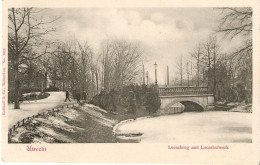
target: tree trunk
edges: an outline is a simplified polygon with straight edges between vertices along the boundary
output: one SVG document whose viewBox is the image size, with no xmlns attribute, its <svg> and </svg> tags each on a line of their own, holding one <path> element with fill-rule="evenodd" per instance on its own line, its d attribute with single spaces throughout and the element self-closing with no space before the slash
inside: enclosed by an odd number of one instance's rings
<svg viewBox="0 0 260 165">
<path fill-rule="evenodd" d="M 214 82 L 213 87 L 213 92 L 215 99 L 213 100 L 216 100 L 216 85 L 217 87 L 216 78 L 216 52 L 215 48 L 216 49 L 214 44 L 214 52 L 213 56 L 214 54 L 213 59 L 213 72 L 214 70 L 213 81 L 214 81 L 213 84 Z"/>
<path fill-rule="evenodd" d="M 14 109 L 20 109 L 20 105 L 19 100 L 20 96 L 19 98 L 20 95 L 20 91 L 19 93 L 20 87 L 17 87 L 17 84 L 15 87 L 15 100 Z M 16 81 L 19 85 L 20 81 L 19 80 Z"/>
<path fill-rule="evenodd" d="M 188 76 L 188 86 L 190 86 L 189 79 L 189 73 Z"/>
<path fill-rule="evenodd" d="M 183 79 L 183 72 L 182 59 L 182 55 L 181 58 L 180 69 L 181 83 L 181 87 L 183 83 L 183 81 L 182 83 Z"/>
<path fill-rule="evenodd" d="M 62 81 L 62 88 L 64 92 L 65 90 L 65 83 L 63 79 Z"/>
<path fill-rule="evenodd" d="M 95 75 L 96 79 L 96 83 L 97 95 L 99 93 L 99 89 L 98 80 L 98 72 L 96 70 L 96 77 Z"/>
<path fill-rule="evenodd" d="M 94 77 L 94 73 L 95 72 L 91 71 L 91 79 L 92 83 L 91 81 L 92 93 L 92 97 L 95 96 L 95 88 Z"/>
<path fill-rule="evenodd" d="M 21 87 L 20 81 L 18 75 L 18 66 L 14 66 L 14 79 L 15 85 L 14 98 L 15 96 L 14 101 L 15 99 L 14 104 L 14 109 L 20 109 L 20 101 L 19 103 L 20 97 L 20 85 Z M 17 65 L 16 63 L 15 65 Z"/>
<path fill-rule="evenodd" d="M 14 94 L 15 100 L 14 109 L 20 109 L 20 105 L 19 101 L 20 97 L 20 86 L 21 86 L 18 74 L 19 74 L 18 68 L 19 52 L 19 46 L 17 29 L 15 13 L 14 8 L 12 8 L 13 19 L 15 31 L 15 51 L 13 63 L 14 70 L 15 76 L 14 74 L 15 90 Z"/>
<path fill-rule="evenodd" d="M 197 68 L 197 76 L 198 76 L 197 81 L 197 85 L 199 88 L 200 84 L 200 77 L 199 73 L 200 73 L 199 69 L 200 65 L 200 54 L 198 51 L 198 55 Z"/>
</svg>

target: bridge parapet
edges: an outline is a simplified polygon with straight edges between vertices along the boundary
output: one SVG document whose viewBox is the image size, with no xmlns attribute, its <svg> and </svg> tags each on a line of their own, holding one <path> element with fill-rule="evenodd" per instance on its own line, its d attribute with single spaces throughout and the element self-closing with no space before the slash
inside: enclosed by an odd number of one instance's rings
<svg viewBox="0 0 260 165">
<path fill-rule="evenodd" d="M 208 87 L 160 87 L 159 90 L 159 95 L 162 96 L 166 96 L 183 95 L 195 95 L 204 94 L 208 94 Z"/>
</svg>

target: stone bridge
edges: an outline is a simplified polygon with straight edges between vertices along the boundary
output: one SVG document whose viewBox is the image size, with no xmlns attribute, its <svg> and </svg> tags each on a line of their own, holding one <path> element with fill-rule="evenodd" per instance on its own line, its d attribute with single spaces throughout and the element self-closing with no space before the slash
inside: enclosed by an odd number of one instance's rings
<svg viewBox="0 0 260 165">
<path fill-rule="evenodd" d="M 183 104 L 185 108 L 184 111 L 191 111 L 196 110 L 201 111 L 206 110 L 213 106 L 214 102 L 214 95 L 209 93 L 207 87 L 159 87 L 159 93 L 161 101 L 161 109 L 168 109 L 172 107 L 175 104 L 179 102 Z"/>
</svg>

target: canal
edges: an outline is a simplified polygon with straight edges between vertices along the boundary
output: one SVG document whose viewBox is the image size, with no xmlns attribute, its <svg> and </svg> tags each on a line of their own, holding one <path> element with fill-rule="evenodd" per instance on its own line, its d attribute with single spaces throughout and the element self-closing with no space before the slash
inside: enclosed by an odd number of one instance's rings
<svg viewBox="0 0 260 165">
<path fill-rule="evenodd" d="M 118 125 L 115 130 L 116 136 L 118 142 L 127 143 L 131 142 L 144 143 L 167 143 L 184 142 L 197 143 L 195 142 L 204 143 L 233 143 L 237 142 L 242 143 L 252 143 L 252 113 L 244 113 L 221 111 L 205 111 L 203 112 L 186 112 L 182 113 L 156 117 L 150 118 L 139 119 L 131 121 Z"/>
</svg>

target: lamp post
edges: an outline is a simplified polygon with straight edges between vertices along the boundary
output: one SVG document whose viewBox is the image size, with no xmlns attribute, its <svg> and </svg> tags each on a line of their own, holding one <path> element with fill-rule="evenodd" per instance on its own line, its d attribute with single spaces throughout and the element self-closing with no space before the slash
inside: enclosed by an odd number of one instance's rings
<svg viewBox="0 0 260 165">
<path fill-rule="evenodd" d="M 145 85 L 145 73 L 144 64 L 143 67 L 143 85 Z"/>
<path fill-rule="evenodd" d="M 149 78 L 148 71 L 146 72 L 147 82 L 147 87 L 149 84 L 148 80 Z"/>
<path fill-rule="evenodd" d="M 154 65 L 155 67 L 155 85 L 157 85 L 157 66 L 156 61 Z"/>
</svg>

